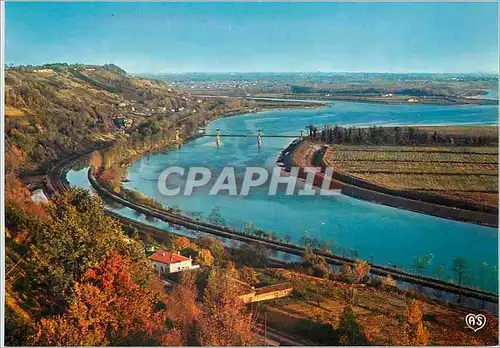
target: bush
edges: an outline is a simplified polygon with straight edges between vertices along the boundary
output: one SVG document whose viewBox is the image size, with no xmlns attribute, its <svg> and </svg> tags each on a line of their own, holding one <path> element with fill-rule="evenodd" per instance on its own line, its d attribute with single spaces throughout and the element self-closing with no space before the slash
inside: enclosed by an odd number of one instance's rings
<svg viewBox="0 0 500 348">
<path fill-rule="evenodd" d="M 397 283 L 396 282 L 392 277 L 390 274 L 386 274 L 388 275 L 382 280 L 382 284 L 384 288 L 395 288 Z"/>
<path fill-rule="evenodd" d="M 383 283 L 384 279 L 378 276 L 375 276 L 370 279 L 369 285 L 376 288 L 377 289 L 382 289 L 383 287 Z"/>
<path fill-rule="evenodd" d="M 354 272 L 356 283 L 366 282 L 370 269 L 370 265 L 365 261 L 356 261 L 354 268 Z"/>
</svg>

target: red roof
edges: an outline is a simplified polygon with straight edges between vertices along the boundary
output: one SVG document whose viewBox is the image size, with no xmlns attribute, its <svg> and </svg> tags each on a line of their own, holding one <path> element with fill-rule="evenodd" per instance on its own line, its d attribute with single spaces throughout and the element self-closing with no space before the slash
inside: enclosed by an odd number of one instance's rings
<svg viewBox="0 0 500 348">
<path fill-rule="evenodd" d="M 183 261 L 189 260 L 189 258 L 185 257 L 184 256 L 161 249 L 158 249 L 149 259 L 166 264 L 182 262 Z"/>
</svg>

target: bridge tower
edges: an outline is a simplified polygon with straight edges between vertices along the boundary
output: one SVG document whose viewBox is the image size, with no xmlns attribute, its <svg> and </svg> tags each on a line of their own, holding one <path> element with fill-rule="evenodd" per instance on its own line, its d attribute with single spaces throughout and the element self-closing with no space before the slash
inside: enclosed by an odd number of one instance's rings
<svg viewBox="0 0 500 348">
<path fill-rule="evenodd" d="M 216 145 L 219 146 L 220 144 L 220 131 L 221 130 L 217 129 L 216 134 Z"/>
<path fill-rule="evenodd" d="M 261 137 L 261 131 L 259 128 L 258 132 L 257 141 L 259 149 L 261 146 L 261 140 L 262 142 Z"/>
</svg>

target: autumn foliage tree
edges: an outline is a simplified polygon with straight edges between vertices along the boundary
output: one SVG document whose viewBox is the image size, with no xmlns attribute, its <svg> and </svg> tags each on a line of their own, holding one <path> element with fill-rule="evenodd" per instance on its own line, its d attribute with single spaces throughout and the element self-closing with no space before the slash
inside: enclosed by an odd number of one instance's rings
<svg viewBox="0 0 500 348">
<path fill-rule="evenodd" d="M 365 261 L 357 261 L 355 264 L 354 268 L 354 272 L 356 283 L 361 283 L 368 276 L 370 269 L 370 265 Z"/>
<path fill-rule="evenodd" d="M 150 273 L 150 268 L 140 245 L 127 243 L 121 228 L 117 222 L 104 214 L 100 200 L 91 196 L 88 192 L 81 190 L 72 190 L 65 194 L 55 197 L 48 210 L 51 221 L 32 231 L 32 241 L 29 254 L 27 258 L 29 263 L 32 295 L 45 304 L 45 314 L 59 314 L 68 304 L 72 297 L 73 284 L 80 281 L 87 268 L 103 260 L 113 252 L 131 257 L 136 262 L 138 269 L 135 273 L 137 277 L 146 278 Z"/>
<path fill-rule="evenodd" d="M 167 312 L 168 318 L 172 320 L 180 331 L 183 345 L 197 345 L 198 341 L 197 331 L 200 314 L 200 310 L 198 302 L 198 291 L 196 281 L 196 272 L 192 271 L 185 271 L 187 272 L 182 272 L 179 284 L 174 289 L 167 299 Z"/>
<path fill-rule="evenodd" d="M 134 278 L 134 266 L 131 259 L 113 253 L 105 260 L 87 269 L 80 282 L 76 283 L 74 289 L 74 297 L 67 311 L 60 315 L 48 318 L 43 318 L 36 326 L 36 333 L 30 338 L 29 343 L 35 345 L 65 346 L 80 345 L 180 345 L 180 336 L 178 330 L 168 328 L 165 312 L 153 310 L 161 297 L 152 290 L 150 286 L 141 285 Z"/>
<path fill-rule="evenodd" d="M 402 344 L 407 345 L 420 345 L 424 346 L 428 344 L 429 340 L 429 335 L 423 324 L 423 302 L 413 299 L 408 299 L 406 305 L 404 315 L 403 334 L 401 338 L 403 340 Z"/>
<path fill-rule="evenodd" d="M 253 331 L 254 319 L 252 313 L 246 310 L 241 300 L 237 298 L 238 290 L 238 284 L 236 281 L 236 270 L 232 268 L 223 268 L 225 269 L 212 270 L 208 278 L 205 289 L 199 324 L 199 343 L 204 346 L 231 346 L 252 345 L 254 342 L 254 335 Z"/>
</svg>

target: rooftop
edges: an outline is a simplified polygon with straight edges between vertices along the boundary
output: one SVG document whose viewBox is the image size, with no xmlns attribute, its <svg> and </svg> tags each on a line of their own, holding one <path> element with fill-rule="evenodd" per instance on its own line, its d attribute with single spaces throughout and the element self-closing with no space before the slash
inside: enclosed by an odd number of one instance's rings
<svg viewBox="0 0 500 348">
<path fill-rule="evenodd" d="M 150 258 L 151 260 L 163 263 L 165 264 L 176 263 L 189 260 L 191 259 L 178 254 L 170 252 L 163 249 L 158 249 Z"/>
</svg>

